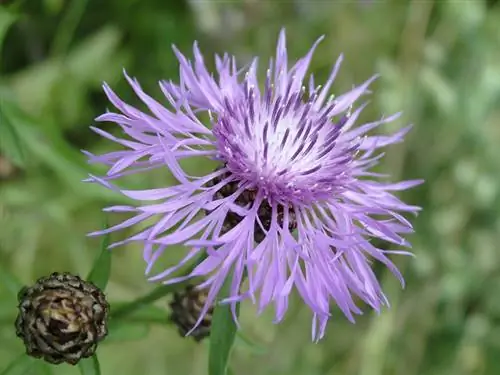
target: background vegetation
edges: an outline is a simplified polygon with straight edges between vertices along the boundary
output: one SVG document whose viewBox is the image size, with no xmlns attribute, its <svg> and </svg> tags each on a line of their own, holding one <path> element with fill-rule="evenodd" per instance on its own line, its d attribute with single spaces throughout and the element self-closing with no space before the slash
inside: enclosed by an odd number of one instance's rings
<svg viewBox="0 0 500 375">
<path fill-rule="evenodd" d="M 391 149 L 380 168 L 398 178 L 424 178 L 426 183 L 403 197 L 425 209 L 415 221 L 417 233 L 411 238 L 416 259 L 396 258 L 409 284 L 403 292 L 394 278 L 381 269 L 379 273 L 393 306 L 378 316 L 368 311 L 353 326 L 336 311 L 323 342 L 310 344 L 310 315 L 295 299 L 284 323 L 275 327 L 269 314 L 256 318 L 250 302 L 242 306 L 244 333 L 260 346 L 250 345 L 239 339 L 232 357 L 232 369 L 235 375 L 365 375 L 500 374 L 500 191 L 500 5 L 495 1 L 469 0 L 358 1 L 316 0 L 192 0 L 16 0 L 0 8 L 0 110 L 0 370 L 24 350 L 11 325 L 15 315 L 15 277 L 27 284 L 55 270 L 86 274 L 98 252 L 99 241 L 86 238 L 85 233 L 103 227 L 102 207 L 122 201 L 121 197 L 100 188 L 81 183 L 89 171 L 100 174 L 100 167 L 88 166 L 80 148 L 92 151 L 116 150 L 118 146 L 100 138 L 89 130 L 94 118 L 108 107 L 100 86 L 105 80 L 125 99 L 138 103 L 122 77 L 123 67 L 159 99 L 158 79 L 177 78 L 178 66 L 170 47 L 172 42 L 189 55 L 192 41 L 198 40 L 208 59 L 213 53 L 227 51 L 238 56 L 241 64 L 257 53 L 266 60 L 273 52 L 279 29 L 287 26 L 291 59 L 300 57 L 320 34 L 326 34 L 312 65 L 320 83 L 339 53 L 344 51 L 345 61 L 335 88 L 342 91 L 378 72 L 383 75 L 374 86 L 373 103 L 366 112 L 364 120 L 403 110 L 404 119 L 383 132 L 408 123 L 416 124 L 406 143 Z M 206 374 L 207 346 L 179 337 L 171 325 L 133 321 L 99 347 L 102 374 Z M 140 247 L 115 249 L 108 292 L 110 301 L 129 300 L 154 288 L 144 280 Z M 128 179 L 124 184 L 129 187 L 168 185 L 168 172 Z M 44 367 L 46 374 L 78 374 L 77 367 Z M 166 263 L 179 258 L 180 249 L 172 249 Z M 157 305 L 167 317 L 167 298 Z"/>
</svg>

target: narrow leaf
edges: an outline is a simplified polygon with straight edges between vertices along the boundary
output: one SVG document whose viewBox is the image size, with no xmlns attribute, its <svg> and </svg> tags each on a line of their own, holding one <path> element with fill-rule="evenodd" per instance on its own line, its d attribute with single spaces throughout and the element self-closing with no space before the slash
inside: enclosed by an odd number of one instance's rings
<svg viewBox="0 0 500 375">
<path fill-rule="evenodd" d="M 92 282 L 99 288 L 104 291 L 107 285 L 110 276 L 111 266 L 111 259 L 112 253 L 108 248 L 110 241 L 110 235 L 108 234 L 103 237 L 100 252 L 95 261 L 93 267 L 88 276 L 87 280 Z M 105 226 L 107 229 L 108 225 Z"/>
<path fill-rule="evenodd" d="M 228 364 L 230 353 L 234 343 L 237 327 L 233 319 L 230 307 L 230 304 L 217 304 L 214 310 L 210 338 L 208 373 L 210 375 L 227 375 Z M 220 300 L 229 296 L 230 280 L 228 278 L 221 289 L 218 298 Z M 239 303 L 237 309 L 237 313 L 239 316 Z"/>
<path fill-rule="evenodd" d="M 99 375 L 101 374 L 99 361 L 98 360 L 97 355 L 93 355 L 92 357 L 84 359 L 77 363 L 80 370 L 81 375 Z"/>
<path fill-rule="evenodd" d="M 16 129 L 12 120 L 8 115 L 4 109 L 4 102 L 0 99 L 0 150 L 11 162 L 19 167 L 23 167 L 25 164 L 25 159 L 19 135 Z"/>
<path fill-rule="evenodd" d="M 4 37 L 5 37 L 6 33 L 11 25 L 16 21 L 17 17 L 16 15 L 11 13 L 7 10 L 4 8 L 0 8 L 0 47 L 2 46 Z"/>
<path fill-rule="evenodd" d="M 116 193 L 110 192 L 95 185 L 83 184 L 81 181 L 88 176 L 88 168 L 80 152 L 70 146 L 66 140 L 59 133 L 47 131 L 40 123 L 40 120 L 33 118 L 22 110 L 18 105 L 6 96 L 1 96 L 2 102 L 2 111 L 7 119 L 15 120 L 15 129 L 25 150 L 29 150 L 29 154 L 33 156 L 33 159 L 50 167 L 56 175 L 81 197 L 113 198 L 118 202 L 129 202 L 125 199 L 123 200 Z M 0 136 L 0 146 L 5 141 Z"/>
</svg>

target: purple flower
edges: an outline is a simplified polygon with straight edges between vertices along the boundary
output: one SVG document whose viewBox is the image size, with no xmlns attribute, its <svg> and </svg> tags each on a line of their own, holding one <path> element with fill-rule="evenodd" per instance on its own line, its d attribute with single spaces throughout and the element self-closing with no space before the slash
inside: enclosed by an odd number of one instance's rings
<svg viewBox="0 0 500 375">
<path fill-rule="evenodd" d="M 352 109 L 376 76 L 338 97 L 328 95 L 343 58 L 337 60 L 324 86 L 315 86 L 312 74 L 306 88 L 304 82 L 311 58 L 320 38 L 305 56 L 289 68 L 284 31 L 279 36 L 275 60 L 270 61 L 262 91 L 257 78 L 257 58 L 241 71 L 237 69 L 234 56 L 216 56 L 217 78 L 208 72 L 198 45 L 194 43 L 194 63 L 173 47 L 180 64 L 180 83 L 161 82 L 160 87 L 169 104 L 168 108 L 144 93 L 136 80 L 126 76 L 134 91 L 149 109 L 147 114 L 125 103 L 105 84 L 104 89 L 110 101 L 119 111 L 102 114 L 96 121 L 115 122 L 127 137 L 119 138 L 94 127 L 97 133 L 124 146 L 124 150 L 98 156 L 87 153 L 91 162 L 109 165 L 107 176 L 89 178 L 140 203 L 135 206 L 111 206 L 105 211 L 134 213 L 133 217 L 107 230 L 93 233 L 101 234 L 126 228 L 152 218 L 158 218 L 147 229 L 113 246 L 134 241 L 143 243 L 147 275 L 155 262 L 172 245 L 181 244 L 190 249 L 182 261 L 149 280 L 173 283 L 192 277 L 203 277 L 205 281 L 198 287 L 209 288 L 207 302 L 199 322 L 214 301 L 226 278 L 230 278 L 230 297 L 223 301 L 231 304 L 235 320 L 236 302 L 250 298 L 261 310 L 274 303 L 276 323 L 286 314 L 290 292 L 295 288 L 313 313 L 312 335 L 314 340 L 322 339 L 330 314 L 330 305 L 333 301 L 352 322 L 361 309 L 353 303 L 356 296 L 377 311 L 388 302 L 370 265 L 373 259 L 385 264 L 403 284 L 403 278 L 389 258 L 389 254 L 411 254 L 402 250 L 386 250 L 378 248 L 369 241 L 373 237 L 404 248 L 410 245 L 401 235 L 412 232 L 412 224 L 400 213 L 416 213 L 420 207 L 405 204 L 391 193 L 421 184 L 420 180 L 391 183 L 381 181 L 385 176 L 370 171 L 383 155 L 377 150 L 402 141 L 410 126 L 391 135 L 369 136 L 368 132 L 397 118 L 398 114 L 356 127 L 354 126 L 365 104 Z M 125 190 L 116 187 L 110 182 L 128 174 L 139 173 L 155 168 L 168 168 L 179 183 L 174 186 L 145 190 Z M 179 163 L 179 159 L 201 157 L 218 160 L 221 167 L 203 177 L 186 175 Z M 207 257 L 186 277 L 172 279 L 171 274 L 205 253 Z M 210 119 L 206 125 L 201 118 Z"/>
</svg>

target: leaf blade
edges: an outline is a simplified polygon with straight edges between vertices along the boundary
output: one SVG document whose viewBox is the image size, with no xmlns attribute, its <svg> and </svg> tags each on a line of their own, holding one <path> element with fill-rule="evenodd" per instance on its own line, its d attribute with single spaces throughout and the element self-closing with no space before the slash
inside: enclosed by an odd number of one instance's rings
<svg viewBox="0 0 500 375">
<path fill-rule="evenodd" d="M 18 16 L 8 11 L 4 8 L 0 8 L 0 46 L 2 46 L 3 42 L 3 41 L 8 30 L 12 25 L 18 18 Z"/>
<path fill-rule="evenodd" d="M 3 100 L 0 100 L 0 151 L 5 154 L 10 161 L 14 164 L 19 167 L 25 167 L 25 157 L 23 149 L 21 143 L 20 137 L 13 123 L 11 118 L 9 117 L 4 109 L 4 104 Z"/>
<path fill-rule="evenodd" d="M 100 254 L 97 256 L 93 266 L 87 277 L 87 281 L 94 283 L 97 287 L 104 291 L 108 283 L 111 271 L 111 260 L 112 254 L 108 247 L 110 243 L 110 235 L 108 234 L 103 237 L 101 245 Z M 107 223 L 104 227 L 108 228 Z"/>
<path fill-rule="evenodd" d="M 208 370 L 208 375 L 227 375 L 228 369 L 228 364 L 232 347 L 233 347 L 237 331 L 237 327 L 233 319 L 231 311 L 230 304 L 216 304 L 213 315 L 210 339 Z M 219 300 L 229 296 L 230 282 L 229 278 L 224 284 L 218 297 Z M 237 306 L 237 315 L 239 315 L 239 303 Z"/>
<path fill-rule="evenodd" d="M 84 359 L 78 362 L 78 365 L 81 375 L 101 375 L 100 365 L 98 360 L 97 355 L 94 354 L 92 357 Z"/>
</svg>

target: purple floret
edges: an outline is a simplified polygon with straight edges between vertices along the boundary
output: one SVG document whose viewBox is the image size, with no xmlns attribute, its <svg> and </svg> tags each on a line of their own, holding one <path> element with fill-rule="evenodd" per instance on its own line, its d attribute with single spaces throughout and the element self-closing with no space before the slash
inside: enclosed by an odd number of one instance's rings
<svg viewBox="0 0 500 375">
<path fill-rule="evenodd" d="M 230 297 L 223 302 L 231 303 L 234 319 L 237 302 L 250 298 L 261 310 L 274 303 L 276 323 L 281 321 L 287 310 L 290 293 L 295 288 L 313 313 L 312 337 L 316 341 L 324 336 L 333 301 L 352 322 L 361 311 L 352 298 L 357 297 L 377 311 L 388 302 L 371 267 L 372 259 L 384 263 L 404 285 L 403 277 L 389 258 L 389 254 L 411 254 L 403 250 L 383 250 L 372 244 L 371 239 L 376 238 L 405 249 L 411 246 L 402 236 L 414 230 L 402 213 L 417 213 L 421 208 L 404 203 L 392 193 L 419 185 L 421 180 L 385 183 L 384 176 L 370 171 L 383 155 L 379 149 L 402 141 L 410 126 L 390 135 L 367 135 L 370 131 L 397 118 L 398 114 L 374 122 L 354 126 L 365 104 L 354 107 L 375 77 L 337 97 L 328 95 L 343 58 L 338 58 L 325 85 L 316 87 L 311 74 L 306 88 L 304 82 L 313 53 L 322 38 L 317 41 L 306 55 L 289 68 L 284 30 L 279 37 L 275 60 L 269 63 L 262 91 L 257 76 L 257 58 L 245 70 L 238 70 L 233 56 L 216 57 L 217 80 L 207 69 L 196 43 L 194 47 L 194 64 L 174 48 L 180 64 L 180 83 L 161 82 L 160 87 L 170 105 L 164 106 L 143 92 L 136 80 L 125 75 L 134 91 L 150 110 L 149 115 L 125 103 L 105 84 L 103 89 L 119 113 L 104 113 L 96 121 L 113 122 L 122 128 L 124 138 L 118 138 L 103 130 L 94 128 L 101 135 L 124 146 L 124 150 L 97 156 L 87 152 L 90 161 L 110 166 L 106 176 L 89 178 L 136 201 L 137 205 L 108 207 L 105 211 L 133 213 L 132 218 L 104 231 L 92 233 L 98 235 L 130 227 L 151 218 L 157 218 L 154 223 L 141 232 L 113 246 L 136 241 L 143 243 L 147 274 L 169 246 L 179 244 L 189 249 L 182 261 L 149 279 L 171 284 L 193 277 L 203 277 L 205 281 L 198 287 L 209 289 L 207 301 L 198 323 L 214 301 L 225 279 L 231 277 Z M 155 168 L 167 168 L 178 182 L 175 186 L 143 190 L 126 190 L 116 187 L 112 182 L 127 174 L 141 173 Z M 181 158 L 202 157 L 219 160 L 220 168 L 203 176 L 188 176 L 178 163 Z M 188 276 L 173 278 L 173 273 L 204 253 L 207 257 Z M 207 113 L 211 124 L 202 123 Z"/>
</svg>

